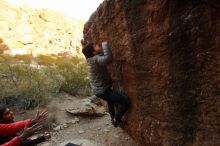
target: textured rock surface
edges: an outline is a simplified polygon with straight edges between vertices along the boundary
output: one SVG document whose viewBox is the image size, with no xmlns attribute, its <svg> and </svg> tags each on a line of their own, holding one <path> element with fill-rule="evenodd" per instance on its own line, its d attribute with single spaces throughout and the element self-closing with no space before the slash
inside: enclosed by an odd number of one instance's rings
<svg viewBox="0 0 220 146">
<path fill-rule="evenodd" d="M 14 55 L 19 54 L 31 54 L 35 55 L 42 54 L 46 55 L 51 54 L 57 54 L 66 52 L 76 54 L 78 49 L 82 46 L 80 42 L 82 37 L 83 23 L 82 21 L 71 19 L 62 15 L 61 13 L 55 11 L 44 9 L 34 9 L 24 6 L 18 8 L 14 7 L 7 3 L 3 0 L 0 0 L 0 38 L 3 38 L 5 42 L 9 47 L 11 51 L 6 51 L 6 53 Z M 2 48 L 0 45 L 0 51 Z"/>
<path fill-rule="evenodd" d="M 84 36 L 85 42 L 91 41 L 100 43 L 103 38 L 107 38 L 113 49 L 114 57 L 114 62 L 110 69 L 112 76 L 124 90 L 125 94 L 132 98 L 132 111 L 127 115 L 128 125 L 124 128 L 134 139 L 144 146 L 216 146 L 220 145 L 220 46 L 220 1 L 216 0 L 113 0 L 106 0 L 91 17 L 85 26 L 84 31 Z"/>
</svg>

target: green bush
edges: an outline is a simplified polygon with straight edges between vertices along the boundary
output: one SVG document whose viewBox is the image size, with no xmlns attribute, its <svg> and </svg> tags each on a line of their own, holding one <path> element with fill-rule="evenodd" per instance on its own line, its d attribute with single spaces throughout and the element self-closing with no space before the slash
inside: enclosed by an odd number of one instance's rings
<svg viewBox="0 0 220 146">
<path fill-rule="evenodd" d="M 89 82 L 87 76 L 87 69 L 86 62 L 82 59 L 76 57 L 69 60 L 68 59 L 64 60 L 58 60 L 58 64 L 57 65 L 61 75 L 63 76 L 65 80 L 64 81 L 62 85 L 60 90 L 64 92 L 66 92 L 72 95 L 86 95 L 90 94 L 90 89 Z"/>
<path fill-rule="evenodd" d="M 45 105 L 49 101 L 52 96 L 54 96 L 60 92 L 65 92 L 74 95 L 84 96 L 90 94 L 89 82 L 87 76 L 87 69 L 85 60 L 77 57 L 68 58 L 60 57 L 41 56 L 37 58 L 33 58 L 29 56 L 16 56 L 14 57 L 1 55 L 0 58 L 0 94 L 0 100 L 13 103 L 13 99 L 15 103 L 23 99 L 24 103 L 20 103 L 26 108 L 33 106 Z M 30 64 L 31 62 L 35 62 L 35 64 Z"/>
<path fill-rule="evenodd" d="M 49 56 L 41 55 L 36 59 L 38 64 L 46 66 L 50 68 L 50 67 L 54 67 L 56 68 L 55 70 L 59 72 L 59 73 L 64 79 L 64 81 L 62 85 L 61 86 L 60 91 L 68 93 L 72 95 L 80 95 L 82 96 L 90 94 L 90 90 L 89 83 L 87 76 L 87 66 L 85 60 L 81 58 L 77 57 L 65 58 L 67 57 Z"/>
<path fill-rule="evenodd" d="M 15 60 L 22 61 L 27 64 L 30 64 L 32 62 L 32 58 L 34 58 L 30 55 L 17 55 L 12 58 Z"/>
<path fill-rule="evenodd" d="M 39 65 L 43 65 L 47 66 L 54 65 L 56 62 L 57 58 L 55 57 L 43 55 L 40 55 L 40 56 L 36 58 L 36 60 Z"/>
<path fill-rule="evenodd" d="M 51 69 L 43 68 L 40 69 L 31 67 L 32 66 L 16 65 L 2 64 L 0 68 L 0 73 L 1 71 L 2 77 L 0 82 L 0 86 L 2 90 L 0 91 L 0 95 L 1 99 L 3 99 L 9 97 L 12 99 L 18 97 L 32 101 L 34 101 L 35 105 L 43 105 L 47 103 L 50 97 L 54 94 L 58 93 L 59 90 L 61 86 L 63 79 L 61 76 L 54 71 L 52 73 Z"/>
<path fill-rule="evenodd" d="M 0 37 L 0 54 L 1 54 L 5 53 L 3 52 L 10 49 L 9 48 L 6 44 L 4 44 L 2 39 Z"/>
</svg>

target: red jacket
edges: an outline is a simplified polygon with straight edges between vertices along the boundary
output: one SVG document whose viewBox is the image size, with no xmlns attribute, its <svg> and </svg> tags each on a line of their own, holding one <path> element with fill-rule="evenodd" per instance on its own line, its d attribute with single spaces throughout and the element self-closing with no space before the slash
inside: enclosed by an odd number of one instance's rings
<svg viewBox="0 0 220 146">
<path fill-rule="evenodd" d="M 0 124 L 0 137 L 3 137 L 12 135 L 22 130 L 23 130 L 26 125 L 28 126 L 32 125 L 32 120 L 29 119 L 29 120 L 22 121 L 10 124 Z M 8 142 L 0 146 L 20 146 L 21 141 L 20 137 L 15 137 L 15 138 Z"/>
<path fill-rule="evenodd" d="M 10 141 L 0 146 L 20 146 L 21 142 L 21 140 L 19 136 L 18 136 L 14 138 Z"/>
</svg>

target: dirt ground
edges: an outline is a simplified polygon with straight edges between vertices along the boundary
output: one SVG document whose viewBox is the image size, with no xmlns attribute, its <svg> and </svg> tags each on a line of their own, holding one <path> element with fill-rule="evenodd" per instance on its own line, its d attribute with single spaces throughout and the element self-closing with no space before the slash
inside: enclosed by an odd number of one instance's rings
<svg viewBox="0 0 220 146">
<path fill-rule="evenodd" d="M 76 141 L 85 140 L 92 143 L 96 146 L 138 146 L 122 129 L 118 128 L 114 128 L 111 124 L 110 119 L 108 114 L 102 117 L 76 117 L 72 115 L 66 113 L 65 109 L 71 107 L 72 107 L 79 102 L 80 98 L 70 96 L 62 96 L 58 98 L 54 98 L 52 102 L 47 106 L 47 109 L 50 113 L 50 122 L 53 127 L 56 127 L 60 125 L 64 125 L 65 128 L 55 129 L 49 131 L 52 136 L 51 140 L 41 145 L 42 146 L 60 146 L 64 145 L 70 141 Z M 33 115 L 33 111 L 28 111 L 30 112 L 24 112 L 19 114 L 19 117 L 26 118 L 28 118 L 28 116 Z M 79 122 L 69 124 L 65 124 L 69 121 L 76 119 L 74 118 L 79 118 Z M 86 143 L 85 145 L 81 145 L 84 146 L 94 146 Z"/>
</svg>

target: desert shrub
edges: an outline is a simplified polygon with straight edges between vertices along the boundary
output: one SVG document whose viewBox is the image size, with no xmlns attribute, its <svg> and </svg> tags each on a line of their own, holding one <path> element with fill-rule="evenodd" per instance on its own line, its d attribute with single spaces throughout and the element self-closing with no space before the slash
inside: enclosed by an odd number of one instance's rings
<svg viewBox="0 0 220 146">
<path fill-rule="evenodd" d="M 41 56 L 38 58 L 34 58 L 30 56 L 26 55 L 18 55 L 14 57 L 5 55 L 0 55 L 0 92 L 0 100 L 9 103 L 14 103 L 17 105 L 22 106 L 26 108 L 34 106 L 45 105 L 49 101 L 51 97 L 61 92 L 65 92 L 73 95 L 82 96 L 90 94 L 89 82 L 87 76 L 87 69 L 85 60 L 77 57 L 68 58 L 60 57 Z M 35 64 L 31 64 L 31 62 L 35 62 Z"/>
<path fill-rule="evenodd" d="M 18 105 L 21 104 L 24 108 L 27 108 L 31 106 L 37 106 L 46 104 L 52 95 L 57 93 L 59 90 L 62 83 L 63 78 L 58 74 L 57 75 L 55 71 L 52 72 L 46 68 L 42 68 L 40 69 L 25 65 L 16 65 L 8 64 L 4 63 L 6 64 L 1 64 L 0 69 L 1 74 L 2 76 L 0 80 L 0 88 L 3 90 L 0 90 L 0 98 L 6 102 L 15 103 Z M 22 102 L 20 103 L 18 104 L 18 102 Z"/>
<path fill-rule="evenodd" d="M 38 63 L 38 64 L 46 66 L 49 68 L 52 67 L 64 78 L 63 84 L 61 85 L 60 92 L 66 92 L 72 95 L 80 95 L 82 96 L 90 94 L 89 82 L 87 76 L 87 68 L 85 60 L 81 58 L 77 57 L 67 57 L 49 56 L 41 55 L 36 59 Z"/>
<path fill-rule="evenodd" d="M 28 54 L 26 55 L 15 55 L 13 58 L 13 59 L 18 61 L 22 61 L 27 64 L 30 64 L 32 61 L 32 56 Z"/>
<path fill-rule="evenodd" d="M 87 76 L 87 68 L 85 60 L 82 59 L 77 57 L 72 57 L 74 58 L 63 60 L 65 59 L 58 59 L 58 64 L 57 62 L 58 69 L 60 72 L 60 73 L 64 78 L 65 79 L 61 87 L 60 91 L 66 92 L 72 95 L 86 95 L 90 94 L 90 89 L 89 82 Z"/>
<path fill-rule="evenodd" d="M 0 54 L 4 53 L 4 51 L 9 50 L 9 47 L 1 41 L 4 41 L 0 39 Z"/>
<path fill-rule="evenodd" d="M 43 65 L 47 66 L 54 65 L 56 62 L 57 58 L 53 56 L 41 55 L 37 57 L 36 60 L 39 65 Z"/>
<path fill-rule="evenodd" d="M 5 63 L 9 64 L 12 63 L 14 59 L 13 58 L 12 56 L 4 54 L 0 54 L 0 63 L 2 63 L 7 64 Z"/>
</svg>

